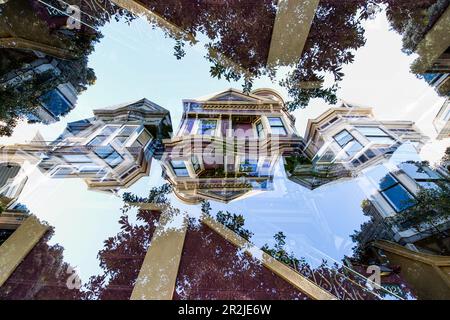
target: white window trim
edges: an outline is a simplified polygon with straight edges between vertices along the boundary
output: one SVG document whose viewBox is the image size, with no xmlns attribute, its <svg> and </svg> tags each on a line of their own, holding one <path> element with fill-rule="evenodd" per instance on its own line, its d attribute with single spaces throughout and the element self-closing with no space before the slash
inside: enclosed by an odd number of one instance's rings
<svg viewBox="0 0 450 320">
<path fill-rule="evenodd" d="M 287 135 L 292 135 L 293 133 L 293 132 L 292 128 L 288 125 L 284 116 L 285 115 L 279 114 L 269 114 L 261 117 L 261 118 L 265 117 L 265 122 L 267 125 L 267 132 L 272 135 L 272 128 L 268 119 L 269 118 L 280 118 Z"/>
<path fill-rule="evenodd" d="M 211 136 L 217 137 L 221 137 L 221 126 L 222 126 L 221 122 L 221 118 L 196 118 L 192 129 L 191 134 L 198 135 L 203 135 L 199 133 L 198 134 L 199 126 L 199 125 L 202 120 L 215 120 L 217 124 L 216 127 L 214 135 Z M 208 135 L 204 134 L 204 136 L 210 136 L 212 135 Z"/>
</svg>

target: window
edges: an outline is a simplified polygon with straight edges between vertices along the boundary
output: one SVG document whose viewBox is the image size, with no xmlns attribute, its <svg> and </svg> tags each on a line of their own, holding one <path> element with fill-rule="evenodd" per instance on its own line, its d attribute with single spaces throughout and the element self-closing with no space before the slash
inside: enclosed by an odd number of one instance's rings
<svg viewBox="0 0 450 320">
<path fill-rule="evenodd" d="M 351 157 L 355 156 L 359 151 L 363 149 L 363 147 L 358 141 L 354 140 L 353 140 L 346 145 L 344 149 L 347 154 Z"/>
<path fill-rule="evenodd" d="M 425 189 L 432 189 L 439 190 L 440 188 L 436 183 L 427 181 L 419 181 L 417 182 L 419 186 Z"/>
<path fill-rule="evenodd" d="M 102 167 L 96 166 L 84 166 L 79 168 L 79 172 L 83 174 L 106 174 L 106 172 Z"/>
<path fill-rule="evenodd" d="M 363 146 L 346 130 L 342 130 L 342 131 L 335 135 L 334 138 L 335 140 L 342 149 L 346 152 L 349 157 L 354 157 L 357 153 L 363 149 Z"/>
<path fill-rule="evenodd" d="M 331 120 L 324 124 L 318 129 L 323 130 L 325 129 L 338 120 L 338 118 L 336 117 L 332 118 Z"/>
<path fill-rule="evenodd" d="M 217 120 L 206 120 L 203 119 L 199 120 L 198 134 L 199 134 L 206 135 L 204 134 L 211 135 L 215 135 L 215 133 L 217 125 Z"/>
<path fill-rule="evenodd" d="M 120 146 L 123 146 L 127 140 L 133 133 L 137 131 L 138 127 L 139 126 L 134 126 L 127 125 L 123 126 L 119 133 L 115 136 L 113 140 L 113 144 Z"/>
<path fill-rule="evenodd" d="M 270 175 L 271 161 L 269 160 L 264 160 L 261 165 L 260 167 L 259 174 L 261 176 L 268 176 Z"/>
<path fill-rule="evenodd" d="M 191 160 L 193 167 L 195 173 L 198 173 L 201 169 L 200 162 L 199 164 L 198 157 L 194 155 L 191 158 Z"/>
<path fill-rule="evenodd" d="M 392 205 L 396 212 L 401 212 L 414 205 L 415 203 L 414 197 L 401 185 L 398 183 L 388 189 L 382 191 L 382 193 L 391 205 Z"/>
<path fill-rule="evenodd" d="M 52 174 L 52 176 L 57 177 L 63 177 L 68 176 L 74 173 L 74 169 L 69 167 L 63 167 L 55 170 Z"/>
<path fill-rule="evenodd" d="M 348 143 L 353 140 L 354 140 L 353 136 L 346 130 L 343 130 L 334 136 L 334 138 L 341 148 L 342 148 Z"/>
<path fill-rule="evenodd" d="M 241 161 L 239 169 L 240 172 L 251 173 L 256 173 L 257 171 L 258 164 L 257 160 L 251 159 L 245 159 Z"/>
<path fill-rule="evenodd" d="M 444 121 L 449 121 L 450 119 L 450 109 L 448 110 L 447 111 L 444 117 L 443 118 Z"/>
<path fill-rule="evenodd" d="M 120 164 L 123 160 L 123 159 L 120 155 L 111 145 L 106 145 L 108 146 L 94 148 L 96 149 L 93 151 L 111 167 L 113 168 Z"/>
<path fill-rule="evenodd" d="M 102 144 L 103 144 L 104 141 L 113 134 L 121 127 L 119 126 L 107 125 L 87 144 L 90 146 L 98 146 Z"/>
<path fill-rule="evenodd" d="M 63 155 L 64 160 L 69 163 L 91 163 L 92 161 L 90 158 L 85 155 L 81 154 L 65 154 L 67 155 Z"/>
<path fill-rule="evenodd" d="M 334 152 L 332 150 L 328 149 L 320 155 L 318 154 L 313 158 L 312 162 L 315 164 L 326 163 L 330 163 L 334 161 L 336 156 Z"/>
<path fill-rule="evenodd" d="M 282 121 L 280 117 L 268 117 L 268 119 L 271 129 L 272 134 L 282 135 L 286 135 L 287 133 Z"/>
<path fill-rule="evenodd" d="M 54 116 L 57 117 L 66 113 L 73 108 L 73 104 L 57 89 L 53 89 L 40 97 L 39 99 L 44 108 Z"/>
<path fill-rule="evenodd" d="M 378 127 L 363 127 L 359 126 L 357 127 L 356 127 L 359 132 L 366 136 L 368 140 L 376 144 L 390 145 L 394 143 L 394 139 L 393 139 L 385 132 Z"/>
<path fill-rule="evenodd" d="M 179 160 L 172 160 L 171 163 L 172 168 L 176 175 L 176 176 L 181 177 L 188 177 L 189 175 L 188 171 L 184 162 L 185 161 Z"/>
<path fill-rule="evenodd" d="M 366 156 L 370 159 L 375 157 L 376 155 L 372 150 L 368 149 L 365 153 Z"/>
<path fill-rule="evenodd" d="M 261 120 L 258 120 L 256 123 L 256 128 L 257 134 L 259 138 L 264 138 L 265 136 L 264 128 Z"/>
<path fill-rule="evenodd" d="M 414 179 L 419 186 L 426 189 L 438 189 L 440 188 L 436 182 L 444 180 L 439 174 L 426 165 L 423 165 L 419 163 L 412 163 L 406 162 L 399 165 L 399 166 L 410 178 Z"/>
<path fill-rule="evenodd" d="M 400 212 L 414 205 L 415 204 L 415 200 L 413 196 L 407 189 L 403 187 L 395 177 L 383 166 L 379 166 L 367 173 L 367 177 L 375 184 L 377 188 L 383 196 L 390 204 L 396 212 Z"/>
<path fill-rule="evenodd" d="M 399 166 L 408 176 L 417 181 L 438 180 L 442 179 L 442 177 L 434 171 L 425 165 L 421 165 L 416 163 L 410 163 L 406 162 L 399 165 Z"/>
<path fill-rule="evenodd" d="M 88 144 L 90 146 L 98 146 L 100 145 L 106 140 L 107 136 L 97 136 L 91 140 Z"/>
<path fill-rule="evenodd" d="M 151 140 L 152 142 L 152 137 L 150 133 L 145 129 L 144 129 L 139 135 L 130 147 L 135 148 L 141 149 L 145 147 Z M 148 151 L 148 148 L 147 149 Z"/>
<path fill-rule="evenodd" d="M 118 130 L 120 126 L 118 125 L 106 125 L 98 135 L 104 135 L 109 136 L 114 133 Z"/>
</svg>

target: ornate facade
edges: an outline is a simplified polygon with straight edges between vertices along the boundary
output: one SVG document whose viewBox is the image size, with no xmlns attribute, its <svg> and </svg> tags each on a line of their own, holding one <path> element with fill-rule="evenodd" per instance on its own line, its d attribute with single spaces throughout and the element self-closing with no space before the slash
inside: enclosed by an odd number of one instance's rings
<svg viewBox="0 0 450 320">
<path fill-rule="evenodd" d="M 294 125 L 294 118 L 287 111 L 279 94 L 272 90 L 266 89 L 256 90 L 247 95 L 237 90 L 231 89 L 200 98 L 183 100 L 183 115 L 180 127 L 176 135 L 171 139 L 163 140 L 166 153 L 162 163 L 165 176 L 174 187 L 175 194 L 183 201 L 194 204 L 204 199 L 210 199 L 225 202 L 272 188 L 273 169 L 280 156 L 291 154 L 299 150 L 303 142 L 296 132 Z"/>
</svg>

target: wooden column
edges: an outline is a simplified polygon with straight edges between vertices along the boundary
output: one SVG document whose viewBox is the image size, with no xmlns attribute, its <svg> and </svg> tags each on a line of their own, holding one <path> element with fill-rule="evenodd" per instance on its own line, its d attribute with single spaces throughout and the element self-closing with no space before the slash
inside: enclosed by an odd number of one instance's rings
<svg viewBox="0 0 450 320">
<path fill-rule="evenodd" d="M 48 226 L 41 224 L 37 218 L 33 216 L 29 216 L 20 226 L 0 247 L 0 287 L 4 284 L 20 263 L 24 260 L 28 253 L 32 250 L 48 229 Z"/>
</svg>

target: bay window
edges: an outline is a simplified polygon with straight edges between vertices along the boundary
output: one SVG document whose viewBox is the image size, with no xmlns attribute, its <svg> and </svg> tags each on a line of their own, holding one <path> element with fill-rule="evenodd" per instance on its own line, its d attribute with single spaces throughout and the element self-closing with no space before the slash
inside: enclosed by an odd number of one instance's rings
<svg viewBox="0 0 450 320">
<path fill-rule="evenodd" d="M 189 175 L 189 174 L 184 161 L 182 160 L 173 160 L 170 162 L 173 170 L 176 176 L 181 177 L 188 177 Z"/>
<path fill-rule="evenodd" d="M 211 135 L 211 136 L 215 135 L 216 130 L 217 126 L 217 120 L 201 119 L 199 121 L 198 129 L 197 133 L 203 135 Z"/>
<path fill-rule="evenodd" d="M 364 126 L 359 126 L 355 128 L 362 134 L 370 141 L 376 144 L 390 145 L 394 143 L 395 142 L 393 138 L 384 131 L 378 127 Z"/>
<path fill-rule="evenodd" d="M 271 129 L 272 134 L 282 135 L 286 135 L 287 133 L 287 132 L 282 121 L 280 117 L 268 117 L 268 119 Z"/>
</svg>

